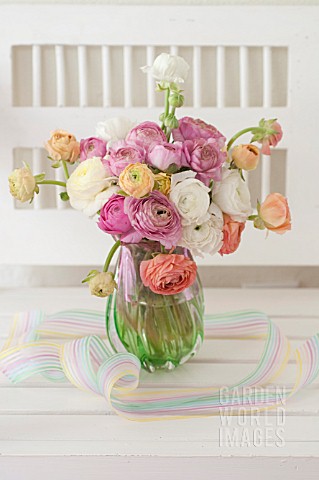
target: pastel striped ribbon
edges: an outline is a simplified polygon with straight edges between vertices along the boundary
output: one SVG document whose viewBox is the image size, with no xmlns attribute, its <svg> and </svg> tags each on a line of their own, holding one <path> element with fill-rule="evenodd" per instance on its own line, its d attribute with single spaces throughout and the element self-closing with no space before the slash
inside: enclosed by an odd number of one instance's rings
<svg viewBox="0 0 319 480">
<path fill-rule="evenodd" d="M 279 404 L 313 381 L 319 373 L 319 336 L 316 335 L 304 343 L 295 351 L 296 363 L 296 379 L 294 387 L 279 393 L 274 389 L 261 389 L 253 393 L 253 403 L 249 388 L 268 384 L 276 379 L 285 369 L 291 354 L 290 343 L 277 326 L 265 314 L 255 311 L 232 312 L 220 315 L 206 315 L 205 320 L 205 338 L 245 339 L 250 338 L 265 338 L 265 344 L 262 356 L 256 368 L 247 376 L 225 390 L 214 387 L 202 388 L 161 388 L 143 389 L 138 387 L 141 367 L 138 357 L 124 351 L 116 354 L 105 337 L 105 317 L 103 312 L 83 310 L 71 310 L 45 316 L 42 311 L 32 311 L 16 314 L 8 339 L 0 355 L 0 370 L 13 382 L 20 382 L 33 375 L 40 374 L 52 381 L 69 381 L 78 388 L 104 396 L 116 413 L 132 420 L 144 421 L 215 415 L 230 409 L 233 414 L 244 409 L 249 413 L 253 404 L 254 411 L 272 408 Z"/>
</svg>

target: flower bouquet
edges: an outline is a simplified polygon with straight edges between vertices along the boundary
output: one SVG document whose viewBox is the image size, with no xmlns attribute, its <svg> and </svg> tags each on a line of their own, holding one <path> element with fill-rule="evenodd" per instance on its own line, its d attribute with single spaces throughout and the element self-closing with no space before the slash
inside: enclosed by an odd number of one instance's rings
<svg viewBox="0 0 319 480">
<path fill-rule="evenodd" d="M 153 66 L 141 68 L 156 79 L 156 90 L 165 94 L 165 108 L 160 117 L 161 126 L 149 120 L 136 125 L 126 118 L 115 118 L 98 123 L 95 136 L 77 141 L 75 136 L 63 130 L 54 131 L 45 145 L 53 168 L 64 168 L 66 182 L 45 179 L 45 174 L 33 174 L 28 165 L 14 171 L 9 178 L 11 195 L 23 202 L 32 201 L 42 185 L 58 185 L 66 188 L 60 195 L 63 201 L 69 201 L 72 207 L 97 220 L 97 225 L 102 232 L 112 235 L 115 242 L 108 254 L 102 271 L 92 270 L 82 282 L 88 283 L 92 295 L 108 297 L 106 313 L 107 334 L 115 349 L 124 348 L 138 357 L 149 372 L 159 368 L 172 369 L 196 353 L 202 343 L 204 307 L 202 289 L 193 256 L 232 254 L 238 249 L 247 219 L 258 229 L 265 229 L 281 234 L 292 228 L 287 200 L 279 193 L 270 193 L 262 203 L 258 202 L 255 213 L 252 209 L 249 190 L 242 172 L 257 169 L 260 155 L 259 149 L 254 143 L 261 143 L 261 152 L 267 155 L 282 137 L 282 128 L 275 119 L 261 120 L 257 126 L 243 129 L 237 133 L 226 143 L 226 138 L 217 128 L 201 120 L 188 117 L 177 119 L 176 110 L 182 106 L 184 101 L 182 86 L 190 68 L 183 58 L 163 53 L 155 59 Z M 120 246 L 120 252 L 115 271 L 109 270 L 112 257 Z M 234 144 L 241 136 L 248 133 L 253 134 L 249 144 Z"/>
</svg>

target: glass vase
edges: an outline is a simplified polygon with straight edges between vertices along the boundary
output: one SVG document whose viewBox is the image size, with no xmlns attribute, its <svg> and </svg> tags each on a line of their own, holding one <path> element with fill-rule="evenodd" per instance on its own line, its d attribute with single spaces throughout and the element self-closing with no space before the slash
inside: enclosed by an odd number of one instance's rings
<svg viewBox="0 0 319 480">
<path fill-rule="evenodd" d="M 122 347 L 139 358 L 143 368 L 150 372 L 160 369 L 171 370 L 184 363 L 198 351 L 203 339 L 203 322 L 204 306 L 202 286 L 198 274 L 195 281 L 191 286 L 180 293 L 172 295 L 162 295 L 153 293 L 149 288 L 144 286 L 140 276 L 140 262 L 153 258 L 154 254 L 161 251 L 161 246 L 156 242 L 145 242 L 137 244 L 125 244 L 121 246 L 115 272 L 115 279 L 119 287 L 108 299 L 106 314 L 106 326 L 109 339 L 115 350 L 119 351 L 119 339 Z M 188 250 L 178 247 L 174 252 L 192 258 Z"/>
</svg>

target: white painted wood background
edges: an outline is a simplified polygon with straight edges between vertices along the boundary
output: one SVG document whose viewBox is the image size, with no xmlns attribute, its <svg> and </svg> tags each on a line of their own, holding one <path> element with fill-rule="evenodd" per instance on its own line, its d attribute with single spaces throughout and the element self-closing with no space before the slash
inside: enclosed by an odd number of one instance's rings
<svg viewBox="0 0 319 480">
<path fill-rule="evenodd" d="M 40 149 L 50 130 L 60 126 L 69 129 L 79 137 L 93 135 L 95 122 L 106 117 L 125 114 L 138 121 L 149 118 L 156 120 L 161 110 L 154 101 L 153 83 L 143 78 L 145 105 L 136 106 L 137 99 L 131 83 L 135 48 L 145 48 L 148 64 L 163 44 L 173 52 L 187 53 L 194 68 L 186 95 L 188 102 L 182 113 L 197 116 L 217 125 L 228 136 L 241 127 L 255 123 L 262 117 L 279 117 L 285 132 L 279 156 L 282 162 L 286 154 L 285 189 L 293 214 L 293 231 L 284 237 L 272 235 L 265 242 L 263 233 L 247 226 L 241 247 L 234 255 L 208 257 L 198 263 L 224 265 L 319 265 L 319 235 L 317 177 L 317 146 L 315 141 L 318 121 L 319 56 L 315 54 L 319 41 L 319 7 L 184 7 L 70 6 L 1 6 L 0 27 L 0 113 L 1 125 L 0 180 L 1 196 L 0 211 L 2 221 L 0 263 L 10 265 L 88 265 L 101 264 L 111 240 L 99 231 L 92 222 L 78 213 L 65 208 L 58 200 L 56 208 L 46 208 L 43 197 L 36 200 L 33 210 L 17 209 L 7 192 L 7 176 L 15 164 L 19 149 L 29 149 L 32 166 L 42 166 Z M 90 49 L 102 47 L 102 93 L 100 106 L 92 106 L 92 82 L 88 82 Z M 274 71 L 279 71 L 281 63 L 273 64 L 276 48 L 287 52 L 287 84 L 280 97 L 288 100 L 285 104 L 278 100 Z M 204 60 L 208 48 L 215 49 L 216 60 L 215 99 L 208 96 L 209 88 L 201 89 L 202 83 L 211 75 Z M 51 58 L 57 69 L 51 74 L 56 88 L 56 103 L 44 95 L 41 87 L 50 83 L 43 72 Z M 267 157 L 262 163 L 261 191 L 264 195 L 272 181 L 276 182 L 276 162 L 272 161 L 273 173 L 269 168 Z M 32 52 L 27 68 L 16 74 L 14 61 L 23 49 Z M 14 93 L 32 78 L 32 90 L 23 107 Z M 111 67 L 122 62 L 123 78 L 118 78 L 118 84 L 123 90 L 121 94 L 115 93 Z M 249 50 L 258 48 L 262 51 L 258 72 L 251 71 Z M 262 98 L 251 106 L 249 96 L 252 81 Z M 233 74 L 238 82 L 229 84 L 228 53 Z M 70 49 L 78 53 L 76 61 L 68 56 Z M 43 57 L 43 47 L 52 51 Z M 71 79 L 74 89 L 67 89 Z M 51 193 L 51 200 L 55 203 L 55 195 Z"/>
<path fill-rule="evenodd" d="M 319 464 L 319 380 L 289 401 L 285 408 L 285 418 L 282 435 L 285 443 L 282 447 L 271 445 L 219 446 L 221 417 L 172 421 L 138 423 L 125 420 L 115 415 L 101 397 L 85 393 L 68 384 L 53 384 L 38 376 L 17 385 L 10 384 L 4 377 L 0 377 L 0 480 L 54 480 L 121 479 L 186 480 L 196 478 L 203 480 L 219 479 L 278 480 L 317 479 Z M 216 313 L 238 309 L 255 308 L 266 311 L 290 338 L 293 348 L 319 330 L 319 300 L 318 289 L 244 289 L 211 289 L 205 291 L 206 311 Z M 262 353 L 263 340 L 206 340 L 198 355 L 188 363 L 170 373 L 142 374 L 141 385 L 147 388 L 158 387 L 216 386 L 233 384 L 251 371 Z M 102 309 L 104 302 L 88 295 L 86 288 L 31 288 L 22 290 L 10 289 L 0 291 L 0 344 L 6 338 L 12 314 L 19 310 L 40 308 L 48 312 L 76 307 Z M 246 428 L 251 438 L 257 422 L 263 434 L 277 428 L 278 420 L 274 411 L 269 411 L 243 426 L 239 425 L 239 417 L 234 417 L 231 425 L 238 426 L 239 439 Z M 287 371 L 278 381 L 279 385 L 289 387 L 295 381 L 296 366 L 293 360 L 288 366 Z"/>
</svg>

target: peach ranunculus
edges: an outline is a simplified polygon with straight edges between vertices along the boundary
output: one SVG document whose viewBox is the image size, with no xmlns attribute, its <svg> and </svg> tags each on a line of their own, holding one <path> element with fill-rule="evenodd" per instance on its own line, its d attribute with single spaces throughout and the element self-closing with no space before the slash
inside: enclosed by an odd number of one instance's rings
<svg viewBox="0 0 319 480">
<path fill-rule="evenodd" d="M 57 162 L 62 161 L 66 161 L 72 164 L 79 158 L 80 152 L 80 143 L 76 141 L 75 136 L 63 130 L 56 130 L 51 133 L 51 138 L 46 142 L 45 147 L 49 154 L 52 159 Z"/>
<path fill-rule="evenodd" d="M 223 238 L 223 243 L 222 248 L 218 251 L 221 255 L 234 253 L 237 249 L 240 243 L 241 239 L 241 235 L 245 227 L 245 222 L 239 222 L 235 221 L 228 215 L 224 213 Z"/>
<path fill-rule="evenodd" d="M 286 231 L 291 230 L 291 218 L 290 211 L 287 200 L 285 197 L 278 193 L 270 193 L 266 198 L 264 202 L 260 205 L 259 210 L 259 216 L 258 220 L 261 219 L 263 226 L 269 230 L 273 231 L 279 234 L 284 234 Z"/>
<path fill-rule="evenodd" d="M 146 164 L 142 164 L 138 162 L 136 163 L 128 165 L 119 176 L 119 185 L 122 190 L 127 194 L 135 198 L 140 198 L 148 194 L 152 191 L 155 182 L 153 173 Z"/>
<path fill-rule="evenodd" d="M 232 159 L 237 168 L 242 169 L 248 171 L 253 170 L 257 168 L 259 162 L 260 154 L 258 147 L 251 144 L 242 144 L 235 147 L 232 151 Z"/>
<path fill-rule="evenodd" d="M 195 262 L 183 255 L 173 254 L 160 254 L 150 260 L 142 261 L 140 265 L 140 273 L 143 284 L 156 294 L 165 295 L 171 295 L 179 293 L 192 285 L 196 278 L 197 266 Z"/>
</svg>

